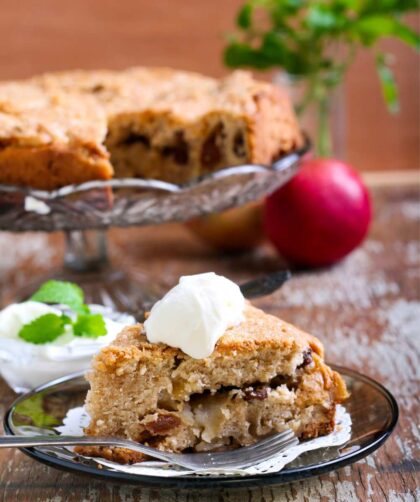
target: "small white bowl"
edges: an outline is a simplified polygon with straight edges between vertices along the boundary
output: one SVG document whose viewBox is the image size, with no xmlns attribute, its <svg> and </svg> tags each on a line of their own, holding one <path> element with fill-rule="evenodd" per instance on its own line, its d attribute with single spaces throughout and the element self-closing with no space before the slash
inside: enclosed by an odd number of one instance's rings
<svg viewBox="0 0 420 502">
<path fill-rule="evenodd" d="M 108 331 L 106 335 L 94 339 L 90 338 L 75 337 L 70 334 L 65 334 L 60 337 L 60 343 L 50 343 L 39 345 L 34 344 L 15 338 L 0 337 L 0 374 L 12 389 L 17 393 L 28 391 L 51 380 L 59 378 L 75 372 L 85 371 L 90 368 L 92 356 L 99 352 L 102 348 L 110 343 L 125 326 L 135 324 L 135 319 L 131 315 L 116 312 L 111 309 L 98 305 L 89 305 L 92 313 L 99 313 L 104 316 Z M 69 315 L 69 311 L 63 306 L 54 306 Z"/>
</svg>

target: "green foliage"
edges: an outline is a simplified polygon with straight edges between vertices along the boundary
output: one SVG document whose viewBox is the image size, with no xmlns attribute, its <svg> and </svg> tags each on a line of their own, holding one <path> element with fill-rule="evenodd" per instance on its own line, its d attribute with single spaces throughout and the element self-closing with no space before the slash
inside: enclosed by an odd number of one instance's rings
<svg viewBox="0 0 420 502">
<path fill-rule="evenodd" d="M 417 1 L 407 0 L 248 0 L 239 11 L 236 21 L 238 32 L 231 39 L 224 52 L 224 62 L 230 67 L 249 67 L 259 69 L 280 67 L 293 75 L 307 79 L 311 87 L 324 87 L 324 95 L 341 82 L 359 47 L 365 47 L 375 51 L 376 65 L 386 103 L 390 111 L 395 112 L 398 108 L 398 95 L 393 75 L 388 63 L 388 59 L 377 53 L 375 46 L 384 38 L 395 38 L 418 50 L 420 45 L 419 35 L 401 20 L 401 15 L 418 9 Z M 302 101 L 307 104 L 300 106 L 302 112 L 309 101 L 306 96 Z M 310 88 L 307 92 L 313 96 L 317 93 Z"/>
<path fill-rule="evenodd" d="M 75 320 L 65 314 L 59 315 L 49 313 L 41 316 L 29 323 L 22 326 L 17 336 L 30 343 L 39 344 L 49 343 L 55 340 L 65 332 L 65 325 L 71 325 L 74 336 L 96 338 L 105 335 L 107 332 L 105 322 L 101 314 L 92 314 L 87 306 L 84 302 L 84 296 L 83 292 L 79 286 L 69 282 L 50 280 L 43 284 L 38 290 L 30 299 L 36 301 L 51 304 L 59 304 L 66 305 L 78 315 Z"/>
<path fill-rule="evenodd" d="M 378 54 L 376 58 L 376 64 L 379 77 L 381 82 L 382 92 L 386 103 L 391 113 L 396 113 L 399 111 L 398 92 L 395 79 L 393 74 L 391 70 L 386 63 L 386 56 L 382 54 Z"/>
<path fill-rule="evenodd" d="M 252 18 L 252 6 L 248 3 L 246 3 L 240 10 L 237 16 L 237 24 L 240 28 L 247 29 L 251 26 Z"/>
</svg>

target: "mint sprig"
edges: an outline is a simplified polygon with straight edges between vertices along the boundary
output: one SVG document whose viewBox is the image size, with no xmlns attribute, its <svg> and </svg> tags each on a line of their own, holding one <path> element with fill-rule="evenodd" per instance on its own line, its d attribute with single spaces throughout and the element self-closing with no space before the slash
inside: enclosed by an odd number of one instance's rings
<svg viewBox="0 0 420 502">
<path fill-rule="evenodd" d="M 84 294 L 81 288 L 76 284 L 69 282 L 53 280 L 50 280 L 41 285 L 41 287 L 31 296 L 30 300 L 52 304 L 62 304 L 67 306 L 76 313 L 83 314 L 89 312 L 89 308 L 84 303 Z"/>
<path fill-rule="evenodd" d="M 43 393 L 38 393 L 33 396 L 26 399 L 15 407 L 15 411 L 17 415 L 17 425 L 27 425 L 25 419 L 30 418 L 32 422 L 32 424 L 38 427 L 48 427 L 60 424 L 60 420 L 56 417 L 47 413 L 44 409 L 44 397 Z"/>
<path fill-rule="evenodd" d="M 17 336 L 30 343 L 39 344 L 49 343 L 55 340 L 65 332 L 65 325 L 71 325 L 74 336 L 93 338 L 97 338 L 107 333 L 105 322 L 102 314 L 95 314 L 91 313 L 89 307 L 84 302 L 84 294 L 81 288 L 74 283 L 54 280 L 50 280 L 45 283 L 31 296 L 30 300 L 50 304 L 60 304 L 65 305 L 78 315 L 75 320 L 65 314 L 59 315 L 49 313 L 41 316 L 29 323 L 23 325 Z"/>
<path fill-rule="evenodd" d="M 107 332 L 105 322 L 102 315 L 98 314 L 80 314 L 77 318 L 73 325 L 73 331 L 75 336 L 94 338 L 105 335 Z"/>
<path fill-rule="evenodd" d="M 66 322 L 67 320 L 61 316 L 51 313 L 43 315 L 24 325 L 20 330 L 18 336 L 28 342 L 36 344 L 45 344 L 53 341 L 64 333 Z"/>
</svg>

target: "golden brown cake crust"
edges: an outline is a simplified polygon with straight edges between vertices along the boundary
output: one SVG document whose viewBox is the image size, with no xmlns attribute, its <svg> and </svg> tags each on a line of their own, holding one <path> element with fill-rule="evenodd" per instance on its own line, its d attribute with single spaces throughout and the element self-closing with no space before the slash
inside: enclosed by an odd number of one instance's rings
<svg viewBox="0 0 420 502">
<path fill-rule="evenodd" d="M 162 68 L 133 68 L 123 71 L 78 71 L 46 74 L 23 81 L 0 83 L 0 183 L 13 183 L 48 189 L 92 179 L 109 179 L 114 173 L 118 177 L 145 177 L 180 183 L 188 181 L 199 175 L 232 165 L 248 162 L 268 164 L 277 156 L 301 145 L 302 139 L 290 102 L 284 91 L 274 85 L 254 80 L 249 73 L 239 71 L 219 80 L 192 73 Z"/>
<path fill-rule="evenodd" d="M 212 354 L 209 359 L 214 359 L 223 355 L 231 356 L 233 351 L 244 352 L 253 352 L 265 349 L 279 349 L 283 350 L 287 347 L 296 344 L 303 347 L 309 344 L 317 355 L 323 357 L 323 347 L 319 340 L 296 327 L 272 315 L 266 313 L 248 303 L 245 310 L 245 322 L 228 329 L 218 341 Z M 115 349 L 124 351 L 127 347 L 130 351 L 136 348 L 144 354 L 150 351 L 155 358 L 160 357 L 164 358 L 174 355 L 183 359 L 194 360 L 177 348 L 172 348 L 161 343 L 157 344 L 148 342 L 142 324 L 125 327 L 111 345 L 103 350 L 99 356 L 102 361 L 107 360 L 109 350 L 111 353 Z M 112 365 L 115 361 L 112 355 L 108 362 Z"/>
<path fill-rule="evenodd" d="M 59 91 L 47 93 L 44 88 L 31 81 L 0 84 L 0 183 L 17 184 L 42 189 L 53 189 L 64 185 L 96 179 L 109 179 L 113 172 L 108 153 L 103 145 L 106 134 L 106 116 L 92 97 L 75 95 Z"/>
<path fill-rule="evenodd" d="M 81 183 L 95 179 L 109 179 L 112 175 L 113 171 L 108 159 L 108 155 L 105 151 L 96 153 L 91 152 L 87 155 L 81 150 L 57 145 L 53 147 L 48 146 L 36 147 L 20 147 L 10 146 L 0 151 L 0 183 L 20 185 L 46 190 L 51 190 L 75 183 Z"/>
</svg>

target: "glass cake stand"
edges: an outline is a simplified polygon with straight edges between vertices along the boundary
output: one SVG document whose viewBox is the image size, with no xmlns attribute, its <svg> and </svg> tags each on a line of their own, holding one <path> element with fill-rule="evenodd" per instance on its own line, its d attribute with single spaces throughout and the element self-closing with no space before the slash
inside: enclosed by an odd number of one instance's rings
<svg viewBox="0 0 420 502">
<path fill-rule="evenodd" d="M 112 227 L 123 227 L 161 224 L 166 222 L 185 221 L 198 216 L 239 206 L 268 194 L 287 182 L 296 173 L 300 160 L 309 150 L 308 139 L 304 147 L 279 158 L 269 166 L 252 164 L 229 167 L 201 177 L 187 184 L 177 185 L 156 180 L 132 179 L 116 179 L 105 181 L 92 181 L 77 185 L 70 185 L 51 191 L 45 191 L 9 185 L 0 185 L 0 230 L 16 232 L 31 231 L 63 231 L 65 235 L 65 248 L 63 268 L 49 277 L 76 282 L 85 290 L 87 301 L 130 313 L 140 320 L 145 312 L 161 294 L 159 286 L 147 280 L 147 275 L 133 279 L 110 263 L 107 253 L 107 230 Z M 29 295 L 47 278 L 43 277 L 17 292 L 15 298 L 21 300 Z"/>
</svg>

